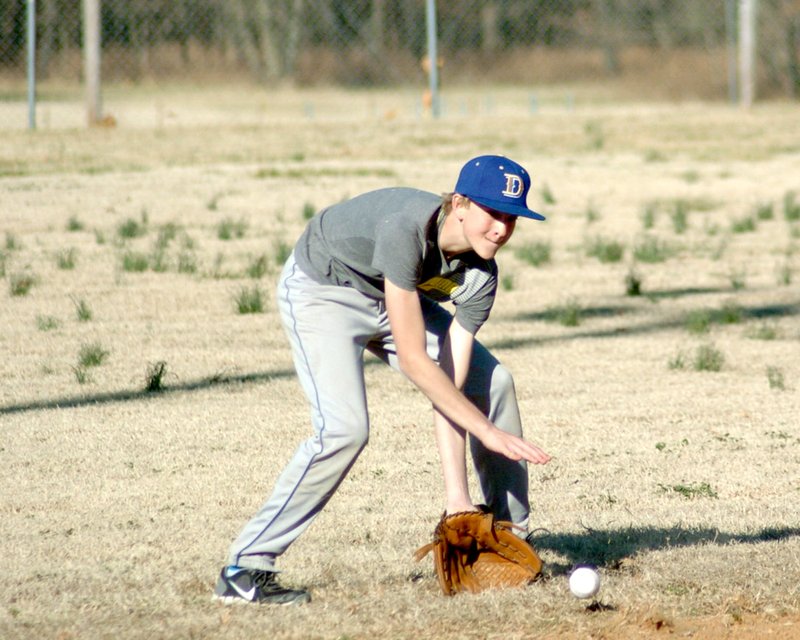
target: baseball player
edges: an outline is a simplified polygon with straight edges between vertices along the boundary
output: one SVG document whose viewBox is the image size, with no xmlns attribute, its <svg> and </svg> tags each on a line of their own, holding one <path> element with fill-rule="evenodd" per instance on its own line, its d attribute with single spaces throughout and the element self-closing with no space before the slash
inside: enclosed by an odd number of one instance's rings
<svg viewBox="0 0 800 640">
<path fill-rule="evenodd" d="M 508 370 L 474 337 L 491 311 L 499 282 L 495 254 L 511 238 L 518 217 L 545 220 L 526 205 L 531 178 L 523 167 L 504 156 L 486 155 L 471 159 L 461 170 L 454 191 L 443 196 L 409 188 L 388 188 L 369 192 L 322 210 L 310 221 L 284 266 L 277 289 L 278 308 L 291 346 L 298 378 L 310 405 L 313 435 L 300 445 L 278 479 L 271 495 L 234 541 L 214 591 L 214 597 L 228 602 L 241 601 L 282 604 L 309 602 L 307 590 L 285 588 L 276 580 L 276 560 L 308 527 L 339 486 L 368 441 L 369 427 L 363 360 L 365 349 L 402 373 L 428 397 L 434 408 L 434 429 L 444 477 L 446 513 L 475 510 L 468 488 L 466 465 L 467 438 L 486 506 L 500 519 L 510 520 L 526 531 L 529 512 L 527 463 L 542 464 L 551 459 L 541 448 L 523 438 L 513 380 Z M 441 305 L 452 302 L 453 313 Z"/>
</svg>

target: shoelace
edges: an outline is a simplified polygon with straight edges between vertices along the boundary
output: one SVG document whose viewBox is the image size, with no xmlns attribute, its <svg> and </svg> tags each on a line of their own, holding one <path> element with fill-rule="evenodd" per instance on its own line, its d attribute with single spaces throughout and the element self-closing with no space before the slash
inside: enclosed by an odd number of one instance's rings
<svg viewBox="0 0 800 640">
<path fill-rule="evenodd" d="M 287 591 L 278 584 L 276 580 L 274 572 L 264 571 L 254 571 L 252 574 L 253 583 L 259 587 L 263 593 L 273 593 Z"/>
</svg>

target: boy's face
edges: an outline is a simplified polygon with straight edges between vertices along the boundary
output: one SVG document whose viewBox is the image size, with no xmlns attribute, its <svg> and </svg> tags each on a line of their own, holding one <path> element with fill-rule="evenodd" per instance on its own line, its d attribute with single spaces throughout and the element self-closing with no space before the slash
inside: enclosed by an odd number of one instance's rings
<svg viewBox="0 0 800 640">
<path fill-rule="evenodd" d="M 473 251 L 481 257 L 488 260 L 494 258 L 498 250 L 508 242 L 512 235 L 516 224 L 517 216 L 490 210 L 468 200 L 468 206 L 464 206 L 463 202 L 453 210 L 460 219 L 465 241 Z"/>
</svg>

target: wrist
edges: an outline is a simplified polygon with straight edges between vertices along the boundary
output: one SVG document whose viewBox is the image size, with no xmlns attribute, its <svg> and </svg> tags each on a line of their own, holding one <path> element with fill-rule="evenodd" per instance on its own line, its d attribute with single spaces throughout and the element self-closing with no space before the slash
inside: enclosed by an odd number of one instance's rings
<svg viewBox="0 0 800 640">
<path fill-rule="evenodd" d="M 478 510 L 470 499 L 453 502 L 448 501 L 446 508 L 446 512 L 448 515 L 461 512 L 468 511 L 474 511 Z"/>
</svg>

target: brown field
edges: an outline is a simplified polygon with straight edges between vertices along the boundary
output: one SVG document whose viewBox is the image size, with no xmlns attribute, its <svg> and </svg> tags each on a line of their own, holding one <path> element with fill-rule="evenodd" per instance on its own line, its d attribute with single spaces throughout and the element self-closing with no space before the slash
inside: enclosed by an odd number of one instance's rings
<svg viewBox="0 0 800 640">
<path fill-rule="evenodd" d="M 118 126 L 83 130 L 80 105 L 51 98 L 41 131 L 5 130 L 0 148 L 0 420 L 0 569 L 0 638 L 652 638 L 800 638 L 800 253 L 800 106 L 768 103 L 747 112 L 719 104 L 613 104 L 564 89 L 538 95 L 534 113 L 528 93 L 499 88 L 492 93 L 447 93 L 447 115 L 437 122 L 416 109 L 420 96 L 382 93 L 201 92 L 110 92 L 105 103 Z M 399 183 L 439 192 L 451 189 L 463 161 L 484 151 L 506 153 L 529 167 L 535 178 L 531 204 L 550 216 L 546 223 L 523 222 L 499 261 L 505 280 L 491 320 L 478 336 L 513 370 L 529 436 L 555 458 L 530 472 L 537 546 L 546 564 L 546 579 L 524 589 L 447 599 L 439 594 L 429 558 L 415 565 L 411 553 L 428 540 L 443 505 L 429 406 L 411 385 L 384 366 L 367 367 L 373 429 L 370 444 L 328 508 L 282 560 L 285 583 L 310 587 L 313 602 L 301 608 L 224 607 L 210 601 L 211 590 L 231 539 L 259 505 L 309 425 L 272 298 L 279 257 L 303 229 L 304 212 L 372 188 Z M 568 593 L 566 576 L 574 563 L 597 563 L 604 581 L 597 601 L 578 601 Z M 238 314 L 235 299 L 257 286 L 264 296 L 263 313 Z M 551 247 L 550 261 L 535 267 L 516 253 L 538 242 Z M 657 263 L 633 256 L 646 237 L 666 252 Z M 616 244 L 624 250 L 620 261 L 603 262 L 586 250 Z M 158 362 L 166 363 L 159 393 L 144 390 Z M 79 363 L 87 345 L 106 355 L 98 367 Z M 641 281 L 641 295 L 626 295 L 626 275 Z M 7 121 L 13 106 L 0 102 L 0 115 Z M 92 318 L 78 320 L 81 304 Z M 124 227 L 142 234 L 125 239 Z"/>
</svg>

